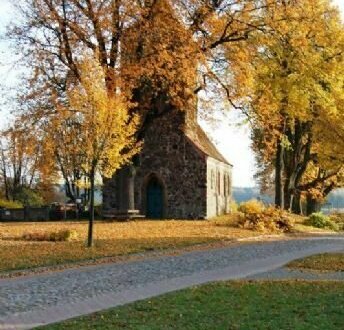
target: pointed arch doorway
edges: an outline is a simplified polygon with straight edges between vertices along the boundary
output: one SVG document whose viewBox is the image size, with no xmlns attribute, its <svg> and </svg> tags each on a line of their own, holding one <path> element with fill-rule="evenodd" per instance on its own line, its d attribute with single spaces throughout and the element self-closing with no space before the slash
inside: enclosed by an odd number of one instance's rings
<svg viewBox="0 0 344 330">
<path fill-rule="evenodd" d="M 149 179 L 147 183 L 146 190 L 146 216 L 149 218 L 156 219 L 163 218 L 164 212 L 164 189 L 163 185 L 158 178 L 154 175 L 149 178 Z"/>
</svg>

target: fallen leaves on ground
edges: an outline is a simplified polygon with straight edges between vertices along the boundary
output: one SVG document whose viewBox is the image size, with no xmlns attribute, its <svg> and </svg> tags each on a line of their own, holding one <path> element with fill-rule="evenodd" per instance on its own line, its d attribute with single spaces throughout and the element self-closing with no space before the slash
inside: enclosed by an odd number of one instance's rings
<svg viewBox="0 0 344 330">
<path fill-rule="evenodd" d="M 213 221 L 154 220 L 145 220 L 141 221 L 121 222 L 96 222 L 95 227 L 95 246 L 90 249 L 86 247 L 87 230 L 88 226 L 86 221 L 72 222 L 0 223 L 0 271 L 6 271 L 31 268 L 43 266 L 51 266 L 82 261 L 130 254 L 147 251 L 169 249 L 206 243 L 230 240 L 260 235 L 257 233 L 242 228 L 216 226 Z M 33 242 L 20 240 L 23 234 L 28 232 L 43 233 L 56 232 L 67 229 L 76 231 L 78 239 L 70 242 Z"/>
<path fill-rule="evenodd" d="M 288 264 L 288 267 L 291 268 L 311 270 L 320 271 L 344 271 L 344 253 L 325 253 L 321 254 L 315 255 L 301 259 L 295 260 Z"/>
</svg>

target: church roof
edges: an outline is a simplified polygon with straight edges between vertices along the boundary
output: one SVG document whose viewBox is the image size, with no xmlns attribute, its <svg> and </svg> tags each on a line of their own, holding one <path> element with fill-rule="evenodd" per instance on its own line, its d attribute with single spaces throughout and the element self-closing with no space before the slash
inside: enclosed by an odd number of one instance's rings
<svg viewBox="0 0 344 330">
<path fill-rule="evenodd" d="M 232 165 L 225 158 L 217 149 L 213 143 L 210 140 L 207 135 L 203 130 L 197 123 L 192 129 L 187 129 L 186 131 L 186 135 L 193 143 L 198 149 L 206 155 L 224 163 L 227 164 Z"/>
</svg>

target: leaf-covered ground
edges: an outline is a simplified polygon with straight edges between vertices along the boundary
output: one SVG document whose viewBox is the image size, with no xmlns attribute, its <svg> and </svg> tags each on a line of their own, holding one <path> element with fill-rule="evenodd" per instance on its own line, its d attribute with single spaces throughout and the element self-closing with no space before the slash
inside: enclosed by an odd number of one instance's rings
<svg viewBox="0 0 344 330">
<path fill-rule="evenodd" d="M 189 246 L 197 244 L 231 240 L 237 238 L 260 235 L 260 233 L 231 226 L 219 226 L 211 221 L 150 221 L 115 222 L 96 222 L 95 227 L 95 246 L 91 249 L 86 248 L 85 243 L 87 235 L 87 222 L 56 222 L 34 223 L 0 223 L 0 271 L 24 269 L 42 266 L 49 266 L 100 258 L 124 255 L 151 250 L 157 250 Z M 64 229 L 75 230 L 78 234 L 78 240 L 67 242 L 31 242 L 20 240 L 24 233 L 47 232 L 55 232 Z"/>
<path fill-rule="evenodd" d="M 207 330 L 261 329 L 298 330 L 326 329 L 327 330 L 344 329 L 343 309 L 344 305 L 344 282 L 303 282 L 299 281 L 261 282 L 245 282 L 224 282 L 214 283 L 177 292 L 146 300 L 53 325 L 41 328 L 47 330 L 70 329 L 125 329 L 156 330 L 160 329 Z"/>
<path fill-rule="evenodd" d="M 312 256 L 302 259 L 295 260 L 288 264 L 289 268 L 310 270 L 321 271 L 344 271 L 344 253 L 326 253 L 324 254 L 320 254 Z"/>
</svg>

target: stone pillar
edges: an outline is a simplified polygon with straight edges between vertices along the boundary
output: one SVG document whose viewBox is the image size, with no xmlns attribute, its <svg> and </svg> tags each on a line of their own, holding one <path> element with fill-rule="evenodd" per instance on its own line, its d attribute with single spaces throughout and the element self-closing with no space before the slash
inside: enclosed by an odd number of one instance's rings
<svg viewBox="0 0 344 330">
<path fill-rule="evenodd" d="M 135 186 L 135 181 L 136 169 L 134 165 L 129 165 L 128 168 L 128 174 L 126 182 L 127 186 L 126 192 L 127 191 L 128 193 L 127 202 L 128 200 L 128 210 L 134 210 L 135 208 L 135 194 L 134 190 Z"/>
<path fill-rule="evenodd" d="M 128 165 L 119 171 L 118 175 L 120 175 L 119 200 L 119 209 L 108 216 L 114 218 L 121 219 L 125 220 L 135 218 L 141 218 L 145 216 L 140 215 L 140 211 L 135 209 L 135 183 L 136 167 L 133 165 Z"/>
</svg>

